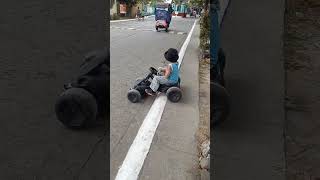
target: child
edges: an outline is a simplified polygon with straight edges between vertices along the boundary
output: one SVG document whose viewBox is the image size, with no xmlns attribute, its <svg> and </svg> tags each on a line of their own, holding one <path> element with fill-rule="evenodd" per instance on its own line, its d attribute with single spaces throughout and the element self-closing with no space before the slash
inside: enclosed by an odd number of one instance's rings
<svg viewBox="0 0 320 180">
<path fill-rule="evenodd" d="M 179 74 L 179 66 L 177 61 L 179 58 L 178 51 L 175 49 L 171 48 L 167 50 L 164 55 L 165 59 L 172 63 L 169 64 L 169 65 L 163 68 L 159 68 L 160 71 L 164 73 L 164 75 L 162 76 L 154 76 L 154 77 L 151 83 L 150 88 L 145 90 L 146 93 L 152 96 L 157 94 L 157 91 L 161 83 L 162 84 L 167 84 L 165 85 L 175 84 L 178 82 Z"/>
</svg>

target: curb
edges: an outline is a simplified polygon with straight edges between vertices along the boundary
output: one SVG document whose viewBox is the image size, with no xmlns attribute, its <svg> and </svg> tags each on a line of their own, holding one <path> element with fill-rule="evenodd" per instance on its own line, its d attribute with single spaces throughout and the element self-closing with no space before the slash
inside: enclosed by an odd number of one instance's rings
<svg viewBox="0 0 320 180">
<path fill-rule="evenodd" d="M 210 137 L 209 141 L 209 145 L 205 146 L 203 146 L 203 142 L 200 146 L 200 158 L 198 164 L 199 162 L 200 172 L 200 179 L 208 179 L 206 178 L 210 177 L 210 162 L 211 162 L 210 155 L 212 151 L 212 147 L 210 144 L 211 138 L 213 137 Z M 231 0 L 220 0 L 220 2 L 223 1 L 225 2 L 222 5 L 221 10 L 219 13 L 219 26 L 221 27 L 223 23 L 223 21 L 229 7 L 230 3 Z M 202 160 L 205 159 L 209 159 L 209 162 L 206 162 L 207 160 L 205 162 L 205 164 Z M 203 152 L 207 150 L 207 148 L 209 148 L 209 152 L 203 153 Z M 205 168 L 201 166 L 206 166 L 206 168 Z M 211 156 L 212 159 L 214 157 L 212 156 Z"/>
</svg>

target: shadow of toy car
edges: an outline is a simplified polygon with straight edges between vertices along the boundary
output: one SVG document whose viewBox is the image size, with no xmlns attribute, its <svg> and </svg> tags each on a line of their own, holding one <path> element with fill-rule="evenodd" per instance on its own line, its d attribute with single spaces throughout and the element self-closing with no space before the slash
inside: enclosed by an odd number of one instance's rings
<svg viewBox="0 0 320 180">
<path fill-rule="evenodd" d="M 104 117 L 108 111 L 109 101 L 109 79 L 109 68 L 108 64 L 110 58 L 109 54 L 107 50 L 106 50 L 89 53 L 85 58 L 85 61 L 81 64 L 80 68 L 80 72 L 75 79 L 68 83 L 64 85 L 64 91 L 58 98 L 55 105 L 55 110 L 58 120 L 62 122 L 66 127 L 71 128 L 80 128 L 91 124 L 96 121 L 100 117 Z"/>
<path fill-rule="evenodd" d="M 145 90 L 148 89 L 155 74 L 156 75 L 160 73 L 154 68 L 150 66 L 149 71 L 150 71 L 145 78 L 140 78 L 135 81 L 133 88 L 132 88 L 128 91 L 127 96 L 128 100 L 132 102 L 132 103 L 136 103 L 140 101 L 142 97 L 146 96 L 146 94 Z M 182 97 L 182 92 L 180 88 L 180 76 L 176 84 L 166 85 L 160 85 L 158 91 L 164 93 L 166 93 L 166 95 L 171 102 L 178 102 Z"/>
</svg>

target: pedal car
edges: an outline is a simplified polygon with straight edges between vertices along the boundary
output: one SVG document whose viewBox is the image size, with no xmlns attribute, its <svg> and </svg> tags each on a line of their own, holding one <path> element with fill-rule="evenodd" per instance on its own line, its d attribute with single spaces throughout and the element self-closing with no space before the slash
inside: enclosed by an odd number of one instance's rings
<svg viewBox="0 0 320 180">
<path fill-rule="evenodd" d="M 108 101 L 109 97 L 109 70 L 108 63 L 110 59 L 109 53 L 105 48 L 104 50 L 95 52 L 89 53 L 84 62 L 80 67 L 80 71 L 76 78 L 72 80 L 64 85 L 64 90 L 61 94 L 57 99 L 55 106 L 55 110 L 57 118 L 61 123 L 67 127 L 72 129 L 76 129 L 93 125 L 97 123 L 98 119 L 103 119 L 107 113 L 107 108 L 109 105 Z"/>
<path fill-rule="evenodd" d="M 159 75 L 160 73 L 159 71 L 154 68 L 150 66 L 149 71 L 150 71 L 145 78 L 138 78 L 135 82 L 133 87 L 128 91 L 127 96 L 128 100 L 134 103 L 141 101 L 142 97 L 144 97 L 147 95 L 145 91 L 149 87 L 154 76 L 155 75 Z M 180 77 L 178 81 L 176 84 L 166 85 L 160 85 L 158 91 L 162 93 L 166 93 L 166 95 L 170 101 L 175 103 L 179 101 L 180 100 L 182 96 L 182 92 L 180 88 Z"/>
</svg>

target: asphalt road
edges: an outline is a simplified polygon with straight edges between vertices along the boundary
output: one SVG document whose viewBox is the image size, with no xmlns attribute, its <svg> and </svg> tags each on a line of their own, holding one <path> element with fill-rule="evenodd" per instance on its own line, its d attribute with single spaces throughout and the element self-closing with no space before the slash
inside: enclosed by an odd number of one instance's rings
<svg viewBox="0 0 320 180">
<path fill-rule="evenodd" d="M 57 121 L 54 111 L 54 104 L 58 95 L 62 92 L 63 84 L 68 81 L 76 74 L 85 54 L 90 51 L 104 47 L 106 30 L 104 20 L 106 6 L 104 2 L 77 2 L 76 7 L 74 3 L 63 1 L 50 1 L 46 2 L 34 0 L 25 2 L 7 1 L 0 6 L 1 17 L 0 26 L 1 43 L 0 48 L 0 110 L 0 140 L 1 144 L 0 153 L 0 179 L 7 180 L 26 179 L 59 180 L 82 179 L 94 179 L 99 180 L 106 179 L 108 174 L 107 141 L 104 137 L 105 129 L 103 124 L 93 129 L 82 131 L 72 131 L 65 128 Z"/>
<path fill-rule="evenodd" d="M 111 175 L 111 179 L 115 178 L 119 167 L 122 163 L 138 131 L 155 98 L 150 97 L 137 104 L 133 104 L 128 101 L 126 96 L 128 90 L 132 85 L 136 78 L 146 75 L 150 66 L 157 67 L 162 66 L 163 56 L 164 52 L 169 48 L 176 48 L 179 50 L 186 38 L 194 22 L 194 19 L 187 19 L 173 18 L 169 32 L 154 32 L 154 18 L 148 18 L 143 21 L 138 21 L 116 22 L 110 23 L 111 31 L 110 43 L 111 51 L 111 129 L 110 135 Z M 187 172 L 197 162 L 196 155 L 195 139 L 192 133 L 195 132 L 198 117 L 197 106 L 198 71 L 197 56 L 197 43 L 193 39 L 189 45 L 181 70 L 182 86 L 184 92 L 183 99 L 180 103 L 174 104 L 168 102 L 156 133 L 149 153 L 140 174 L 140 179 L 185 179 L 192 176 Z"/>
<path fill-rule="evenodd" d="M 222 46 L 225 50 L 227 57 L 225 73 L 226 85 L 228 90 L 231 95 L 231 113 L 229 119 L 219 127 L 214 130 L 213 140 L 214 144 L 213 166 L 214 168 L 213 179 L 218 180 L 229 180 L 233 179 L 244 180 L 282 180 L 286 178 L 284 172 L 285 164 L 284 141 L 283 135 L 285 114 L 283 102 L 284 98 L 284 71 L 282 57 L 282 42 L 281 38 L 283 30 L 284 1 L 273 0 L 269 1 L 243 0 L 245 1 L 232 1 L 225 17 L 221 31 L 221 38 Z"/>
</svg>

